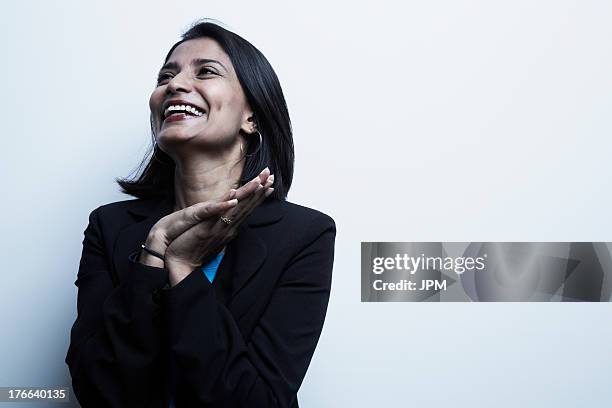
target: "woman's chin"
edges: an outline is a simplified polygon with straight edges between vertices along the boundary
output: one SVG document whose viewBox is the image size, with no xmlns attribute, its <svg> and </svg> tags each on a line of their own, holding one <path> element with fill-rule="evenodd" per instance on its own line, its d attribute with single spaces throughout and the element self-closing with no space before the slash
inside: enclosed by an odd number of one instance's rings
<svg viewBox="0 0 612 408">
<path fill-rule="evenodd" d="M 161 128 L 163 129 L 158 133 L 157 138 L 157 143 L 161 145 L 170 145 L 178 143 L 182 143 L 194 138 L 197 137 L 197 132 L 182 130 L 184 129 L 165 129 Z"/>
</svg>

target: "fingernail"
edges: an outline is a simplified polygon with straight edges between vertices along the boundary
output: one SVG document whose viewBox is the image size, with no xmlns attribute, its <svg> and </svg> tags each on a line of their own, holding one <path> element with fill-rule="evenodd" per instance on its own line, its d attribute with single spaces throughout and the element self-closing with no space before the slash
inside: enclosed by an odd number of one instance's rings
<svg viewBox="0 0 612 408">
<path fill-rule="evenodd" d="M 263 194 L 267 197 L 271 195 L 274 190 L 274 188 L 271 188 Z"/>
<path fill-rule="evenodd" d="M 238 201 L 239 200 L 235 198 L 233 199 L 228 201 L 228 204 L 233 205 L 231 206 L 236 205 L 237 205 Z"/>
<path fill-rule="evenodd" d="M 274 180 L 274 175 L 270 175 L 268 179 L 269 180 L 273 182 Z"/>
<path fill-rule="evenodd" d="M 268 167 L 266 167 L 262 170 L 261 174 L 263 174 L 267 169 L 268 171 Z"/>
</svg>

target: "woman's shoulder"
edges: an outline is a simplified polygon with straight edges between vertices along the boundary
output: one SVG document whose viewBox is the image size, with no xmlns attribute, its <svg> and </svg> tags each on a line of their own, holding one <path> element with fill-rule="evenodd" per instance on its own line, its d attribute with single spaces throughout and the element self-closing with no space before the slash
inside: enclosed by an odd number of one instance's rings
<svg viewBox="0 0 612 408">
<path fill-rule="evenodd" d="M 124 214 L 138 214 L 152 210 L 159 206 L 163 199 L 157 198 L 133 198 L 129 199 L 111 202 L 100 205 L 91 212 L 95 213 L 99 218 L 120 217 Z"/>
<path fill-rule="evenodd" d="M 286 221 L 292 223 L 315 224 L 326 224 L 335 226 L 335 222 L 332 217 L 323 211 L 288 201 L 282 201 L 283 218 L 286 218 Z"/>
<path fill-rule="evenodd" d="M 157 212 L 164 204 L 164 199 L 150 198 L 130 198 L 132 199 L 121 200 L 107 203 L 99 206 L 92 210 L 89 215 L 89 223 L 93 223 L 105 233 L 104 236 L 112 236 L 127 226 Z"/>
<path fill-rule="evenodd" d="M 277 228 L 272 228 L 276 236 L 282 236 L 287 244 L 297 245 L 301 242 L 309 242 L 327 232 L 335 235 L 336 231 L 336 225 L 334 219 L 328 214 L 323 211 L 289 201 L 284 200 L 278 202 L 280 219 L 281 222 L 275 224 Z"/>
<path fill-rule="evenodd" d="M 323 211 L 300 204 L 288 201 L 282 201 L 280 206 L 282 214 L 281 221 L 270 228 L 270 235 L 265 238 L 274 242 L 274 247 L 285 248 L 291 248 L 288 253 L 299 254 L 306 248 L 309 248 L 318 253 L 325 253 L 327 256 L 333 253 L 336 232 L 336 225 L 334 219 L 330 215 Z"/>
</svg>

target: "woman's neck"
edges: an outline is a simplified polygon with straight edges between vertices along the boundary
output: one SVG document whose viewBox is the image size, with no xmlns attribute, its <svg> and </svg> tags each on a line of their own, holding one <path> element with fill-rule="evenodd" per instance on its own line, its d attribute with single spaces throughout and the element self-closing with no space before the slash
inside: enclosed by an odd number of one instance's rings
<svg viewBox="0 0 612 408">
<path fill-rule="evenodd" d="M 244 167 L 244 160 L 239 160 L 233 155 L 228 155 L 228 158 L 217 155 L 213 157 L 203 157 L 200 155 L 191 159 L 178 160 L 175 168 L 174 181 L 175 202 L 174 211 L 177 211 L 200 202 L 212 200 L 219 200 L 224 198 L 230 189 L 234 188 L 238 188 L 239 179 Z"/>
</svg>

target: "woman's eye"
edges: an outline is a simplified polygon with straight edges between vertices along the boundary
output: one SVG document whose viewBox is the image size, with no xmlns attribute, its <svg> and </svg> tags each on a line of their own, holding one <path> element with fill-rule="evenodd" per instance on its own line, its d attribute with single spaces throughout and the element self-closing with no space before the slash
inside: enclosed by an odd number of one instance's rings
<svg viewBox="0 0 612 408">
<path fill-rule="evenodd" d="M 216 74 L 216 72 L 208 68 L 201 68 L 198 72 L 199 76 L 200 75 L 207 73 Z"/>
<path fill-rule="evenodd" d="M 172 78 L 172 74 L 168 72 L 159 75 L 157 80 L 157 84 L 159 85 L 168 80 Z M 217 74 L 214 70 L 207 68 L 202 68 L 198 70 L 198 76 L 203 75 L 205 75 L 209 73 L 212 74 Z"/>
<path fill-rule="evenodd" d="M 157 83 L 159 84 L 164 81 L 170 78 L 171 75 L 168 73 L 163 73 L 158 76 L 158 78 Z"/>
</svg>

